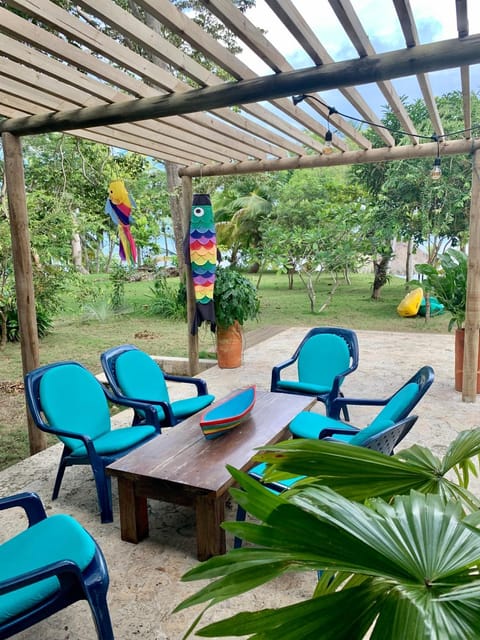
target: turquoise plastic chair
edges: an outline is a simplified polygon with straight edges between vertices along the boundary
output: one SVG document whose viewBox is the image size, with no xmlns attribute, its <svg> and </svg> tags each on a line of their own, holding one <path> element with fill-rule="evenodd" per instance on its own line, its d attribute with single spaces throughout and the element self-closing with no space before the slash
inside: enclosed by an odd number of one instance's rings
<svg viewBox="0 0 480 640">
<path fill-rule="evenodd" d="M 367 426 L 360 428 L 331 417 L 309 412 L 302 412 L 293 419 L 289 426 L 292 436 L 300 438 L 331 438 L 364 447 L 367 441 L 407 417 L 434 382 L 434 372 L 431 366 L 426 366 L 418 370 L 397 392 L 387 399 L 370 399 L 338 398 L 334 401 L 332 412 L 338 414 L 345 405 L 366 405 L 383 406 L 383 408 Z"/>
<path fill-rule="evenodd" d="M 208 407 L 214 400 L 214 396 L 208 393 L 206 382 L 202 379 L 185 376 L 177 376 L 164 373 L 152 357 L 132 344 L 125 344 L 109 349 L 101 354 L 101 363 L 109 384 L 114 393 L 118 396 L 125 399 L 133 399 L 139 403 L 139 408 L 135 409 L 134 424 L 142 424 L 145 420 L 145 414 L 141 407 L 142 403 L 156 407 L 161 426 L 173 426 L 182 420 Z M 196 389 L 197 395 L 171 402 L 166 381 L 193 385 Z"/>
<path fill-rule="evenodd" d="M 317 327 L 310 330 L 306 335 L 291 358 L 272 368 L 271 381 L 271 392 L 287 393 L 313 396 L 325 404 L 327 416 L 331 414 L 331 405 L 337 397 L 342 395 L 340 388 L 344 381 L 345 377 L 357 369 L 359 358 L 359 349 L 356 334 L 352 330 L 336 327 Z M 296 380 L 290 380 L 282 378 L 283 370 L 296 365 Z M 349 420 L 348 409 L 345 405 L 343 411 L 345 420 Z"/>
<path fill-rule="evenodd" d="M 411 415 L 366 437 L 362 438 L 350 437 L 349 444 L 371 449 L 387 455 L 392 455 L 396 446 L 409 432 L 419 417 L 415 415 Z M 262 483 L 267 488 L 273 492 L 279 494 L 289 489 L 306 476 L 300 476 L 272 482 L 264 482 L 263 480 L 265 471 L 267 466 L 266 463 L 260 463 L 251 468 L 248 472 L 250 476 Z M 246 517 L 246 511 L 239 505 L 237 508 L 236 521 L 244 521 Z M 330 441 L 338 441 L 343 438 L 335 438 L 336 432 L 331 430 L 327 436 L 327 429 L 322 439 Z M 238 548 L 242 546 L 242 540 L 235 536 L 234 543 L 234 548 Z"/>
<path fill-rule="evenodd" d="M 25 390 L 28 407 L 36 426 L 46 432 L 53 434 L 63 442 L 64 446 L 55 482 L 52 499 L 57 499 L 66 466 L 75 465 L 90 465 L 93 471 L 101 514 L 101 522 L 109 522 L 113 520 L 111 497 L 111 480 L 105 473 L 105 467 L 160 433 L 160 427 L 155 408 L 141 405 L 151 423 L 140 426 L 112 429 L 108 402 L 137 409 L 139 405 L 133 401 L 119 398 L 108 392 L 92 373 L 76 361 L 63 361 L 46 365 L 30 372 L 25 377 Z"/>
<path fill-rule="evenodd" d="M 80 600 L 88 600 L 99 640 L 113 640 L 113 633 L 106 599 L 109 582 L 108 572 L 102 552 L 93 538 L 75 519 L 67 515 L 55 515 L 47 517 L 39 496 L 33 493 L 24 493 L 0 499 L 0 510 L 21 507 L 28 517 L 28 527 L 13 537 L 0 544 L 0 636 L 2 640 L 10 637 Z"/>
</svg>

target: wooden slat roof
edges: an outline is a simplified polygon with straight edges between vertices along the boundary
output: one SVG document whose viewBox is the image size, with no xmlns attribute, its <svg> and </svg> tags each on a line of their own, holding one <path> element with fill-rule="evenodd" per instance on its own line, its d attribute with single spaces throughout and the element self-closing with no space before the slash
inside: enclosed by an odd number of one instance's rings
<svg viewBox="0 0 480 640">
<path fill-rule="evenodd" d="M 441 0 L 455 8 L 458 40 L 432 43 L 421 41 L 415 17 L 415 0 L 379 0 L 379 11 L 392 6 L 405 42 L 405 49 L 377 52 L 373 46 L 376 34 L 367 32 L 355 0 L 324 0 L 301 3 L 295 0 L 257 0 L 266 3 L 298 45 L 298 50 L 312 65 L 299 70 L 274 42 L 228 0 L 203 0 L 203 4 L 236 35 L 240 45 L 258 55 L 271 73 L 262 76 L 214 39 L 169 0 L 136 0 L 136 5 L 214 64 L 212 71 L 111 0 L 79 0 L 71 14 L 48 0 L 4 0 L 0 7 L 0 117 L 0 130 L 21 134 L 57 130 L 179 164 L 192 172 L 227 173 L 232 171 L 255 170 L 329 162 L 333 156 L 323 157 L 325 136 L 329 122 L 336 151 L 334 164 L 376 156 L 353 116 L 376 124 L 382 117 L 364 98 L 360 85 L 375 83 L 385 103 L 397 116 L 402 129 L 410 133 L 411 157 L 418 156 L 417 146 L 428 145 L 420 154 L 435 153 L 435 145 L 418 137 L 393 80 L 407 75 L 415 78 L 430 115 L 432 134 L 442 137 L 445 133 L 436 105 L 429 72 L 456 67 L 464 104 L 459 118 L 464 124 L 466 142 L 472 135 L 470 92 L 480 90 L 480 64 L 480 24 L 468 19 L 476 0 Z M 347 38 L 358 58 L 335 60 L 315 32 L 311 12 L 318 12 L 319 5 L 326 5 L 335 16 L 339 37 Z M 341 116 L 325 96 L 325 89 L 339 89 L 344 105 Z M 135 51 L 100 31 L 98 24 L 109 26 L 134 45 Z M 377 129 L 391 158 L 395 157 L 394 140 L 389 130 Z M 291 95 L 304 93 L 316 95 L 294 105 Z M 431 3 L 432 20 L 437 10 L 437 3 Z M 456 143 L 450 150 L 463 148 Z M 444 147 L 450 143 L 440 138 Z"/>
</svg>

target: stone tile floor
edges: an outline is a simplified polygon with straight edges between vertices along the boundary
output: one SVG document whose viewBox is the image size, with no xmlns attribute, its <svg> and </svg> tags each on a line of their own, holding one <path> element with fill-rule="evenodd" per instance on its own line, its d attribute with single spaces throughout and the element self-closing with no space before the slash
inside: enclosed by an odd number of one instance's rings
<svg viewBox="0 0 480 640">
<path fill-rule="evenodd" d="M 82 467 L 67 469 L 58 501 L 51 502 L 51 491 L 60 453 L 60 445 L 55 446 L 0 473 L 1 496 L 23 491 L 37 491 L 50 513 L 71 513 L 93 534 L 105 553 L 110 575 L 109 606 L 117 640 L 176 640 L 182 637 L 197 612 L 195 608 L 174 615 L 171 610 L 184 598 L 198 589 L 199 583 L 180 583 L 181 575 L 196 564 L 193 510 L 155 501 L 149 502 L 151 531 L 149 538 L 136 546 L 120 540 L 116 486 L 113 490 L 114 523 L 103 525 L 99 521 L 94 486 L 89 469 Z M 346 395 L 366 397 L 385 397 L 391 394 L 422 365 L 429 364 L 435 369 L 436 380 L 416 411 L 420 418 L 402 445 L 421 443 L 441 456 L 449 443 L 460 431 L 480 426 L 479 403 L 464 403 L 453 387 L 454 336 L 450 334 L 440 335 L 359 331 L 360 365 L 357 371 L 346 379 L 344 390 Z M 235 388 L 254 383 L 263 388 L 269 388 L 271 368 L 291 355 L 308 329 L 296 327 L 279 332 L 264 333 L 264 341 L 245 350 L 243 367 L 223 371 L 214 366 L 203 373 L 211 392 L 219 398 Z M 205 621 L 216 620 L 242 610 L 278 606 L 299 600 L 312 594 L 316 575 L 302 574 L 283 577 L 279 583 L 272 583 L 238 599 L 213 608 L 205 617 Z M 91 640 L 96 636 L 86 603 L 78 603 L 16 637 L 22 640 Z M 0 539 L 5 539 L 23 526 L 21 514 L 16 513 L 0 513 Z M 352 408 L 350 420 L 362 427 L 376 412 L 376 408 Z M 235 507 L 230 505 L 229 520 L 235 516 Z M 179 388 L 171 390 L 173 397 L 180 397 Z"/>
</svg>

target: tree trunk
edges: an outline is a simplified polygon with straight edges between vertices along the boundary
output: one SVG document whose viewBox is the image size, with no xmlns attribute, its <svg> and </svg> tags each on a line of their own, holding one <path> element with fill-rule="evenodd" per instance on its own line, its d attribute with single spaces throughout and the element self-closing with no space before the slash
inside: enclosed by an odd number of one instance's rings
<svg viewBox="0 0 480 640">
<path fill-rule="evenodd" d="M 83 274 L 88 274 L 87 269 L 83 266 L 82 259 L 82 244 L 80 235 L 77 229 L 77 217 L 79 210 L 77 209 L 72 212 L 74 230 L 72 234 L 71 244 L 72 250 L 72 260 L 75 270 Z"/>
<path fill-rule="evenodd" d="M 14 272 L 22 358 L 23 375 L 38 367 L 40 363 L 38 334 L 35 305 L 35 295 L 33 281 L 33 271 L 30 246 L 30 235 L 26 202 L 23 157 L 20 139 L 8 133 L 3 133 L 2 138 L 8 201 Z M 30 451 L 32 455 L 46 448 L 46 435 L 37 428 L 28 409 L 27 417 Z"/>
<path fill-rule="evenodd" d="M 167 185 L 169 197 L 173 232 L 177 256 L 177 263 L 181 280 L 185 271 L 185 259 L 183 251 L 183 245 L 184 235 L 182 223 L 182 204 L 180 196 L 181 188 L 181 180 L 178 174 L 178 165 L 171 162 L 165 162 L 165 166 L 167 179 Z"/>
<path fill-rule="evenodd" d="M 391 259 L 391 255 L 384 255 L 377 261 L 374 260 L 373 264 L 374 266 L 374 281 L 372 291 L 371 299 L 378 300 L 380 297 L 380 292 L 382 287 L 387 283 L 388 279 L 388 267 Z"/>
<path fill-rule="evenodd" d="M 409 238 L 407 243 L 406 252 L 406 264 L 405 266 L 406 282 L 412 281 L 414 271 L 413 270 L 412 247 L 413 241 L 412 243 L 412 238 Z"/>
</svg>

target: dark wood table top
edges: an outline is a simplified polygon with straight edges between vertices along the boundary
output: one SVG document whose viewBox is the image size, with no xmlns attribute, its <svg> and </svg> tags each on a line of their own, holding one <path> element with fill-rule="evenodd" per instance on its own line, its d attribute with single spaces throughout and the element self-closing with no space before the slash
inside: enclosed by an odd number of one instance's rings
<svg viewBox="0 0 480 640">
<path fill-rule="evenodd" d="M 315 398 L 290 394 L 271 393 L 257 388 L 256 403 L 249 418 L 231 431 L 215 439 L 208 440 L 204 437 L 199 423 L 201 412 L 194 415 L 118 460 L 107 467 L 107 472 L 111 475 L 137 481 L 146 479 L 197 490 L 222 494 L 232 483 L 232 478 L 226 468 L 226 463 L 242 471 L 251 467 L 251 459 L 258 447 L 280 441 L 289 437 L 288 425 L 299 412 L 307 410 L 316 402 Z"/>
</svg>

